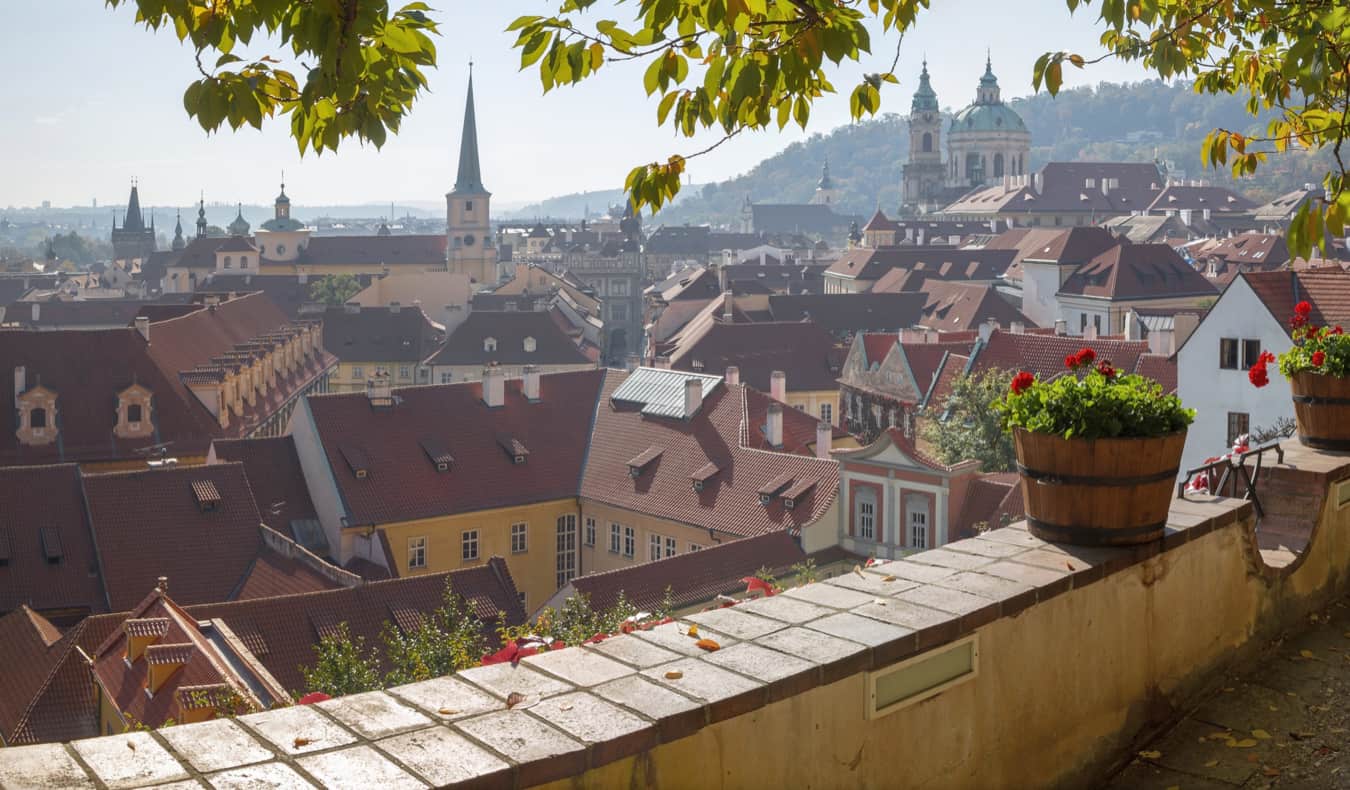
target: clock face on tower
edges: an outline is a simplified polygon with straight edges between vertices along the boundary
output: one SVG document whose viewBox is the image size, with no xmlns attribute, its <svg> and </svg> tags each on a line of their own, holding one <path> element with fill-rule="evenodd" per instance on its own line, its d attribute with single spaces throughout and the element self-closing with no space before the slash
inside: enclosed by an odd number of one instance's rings
<svg viewBox="0 0 1350 790">
<path fill-rule="evenodd" d="M 474 243 L 474 236 L 470 234 L 463 237 L 463 243 L 467 246 L 472 246 Z"/>
</svg>

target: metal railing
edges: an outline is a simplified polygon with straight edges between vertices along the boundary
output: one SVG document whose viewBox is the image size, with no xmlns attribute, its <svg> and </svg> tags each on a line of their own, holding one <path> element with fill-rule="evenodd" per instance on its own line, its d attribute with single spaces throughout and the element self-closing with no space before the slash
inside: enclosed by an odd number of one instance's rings
<svg viewBox="0 0 1350 790">
<path fill-rule="evenodd" d="M 1272 452 L 1276 453 L 1276 463 L 1283 463 L 1284 454 L 1279 442 L 1250 449 L 1238 455 L 1228 455 L 1196 468 L 1188 470 L 1178 485 L 1177 498 L 1184 499 L 1188 491 L 1195 490 L 1191 488 L 1192 481 L 1204 474 L 1203 489 L 1207 494 L 1241 498 L 1252 502 L 1257 518 L 1264 518 L 1264 512 L 1258 497 L 1257 488 L 1261 475 L 1263 460 L 1266 453 Z M 1256 462 L 1249 468 L 1248 461 L 1254 457 Z"/>
</svg>

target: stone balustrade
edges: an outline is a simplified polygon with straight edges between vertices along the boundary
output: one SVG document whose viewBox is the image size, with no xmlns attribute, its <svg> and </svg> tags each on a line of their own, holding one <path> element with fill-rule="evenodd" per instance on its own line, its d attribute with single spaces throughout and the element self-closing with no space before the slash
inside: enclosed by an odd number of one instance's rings
<svg viewBox="0 0 1350 790">
<path fill-rule="evenodd" d="M 779 787 L 816 786 L 1035 787 L 1094 783 L 1165 723 L 1217 675 L 1348 588 L 1350 562 L 1350 459 L 1294 447 L 1272 481 L 1324 493 L 1318 512 L 1307 514 L 1308 543 L 1296 560 L 1276 568 L 1263 562 L 1251 503 L 1207 496 L 1174 501 L 1164 540 L 1138 548 L 1088 549 L 1045 543 L 1018 524 L 895 561 L 632 634 L 383 691 L 227 719 L 74 742 L 0 750 L 1 787 L 412 787 L 460 785 L 482 787 Z M 705 652 L 688 633 L 691 625 L 721 648 Z"/>
</svg>

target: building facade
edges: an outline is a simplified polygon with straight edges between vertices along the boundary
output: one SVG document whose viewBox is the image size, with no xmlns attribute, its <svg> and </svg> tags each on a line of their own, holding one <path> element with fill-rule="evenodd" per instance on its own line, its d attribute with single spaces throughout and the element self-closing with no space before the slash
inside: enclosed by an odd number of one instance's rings
<svg viewBox="0 0 1350 790">
<path fill-rule="evenodd" d="M 1007 176 L 1019 176 L 1025 173 L 1030 151 L 1030 133 L 1019 115 L 1002 102 L 998 82 L 992 71 L 991 61 L 987 60 L 985 73 L 980 80 L 975 102 L 958 111 L 952 118 L 948 134 L 948 186 L 970 189 Z"/>
</svg>

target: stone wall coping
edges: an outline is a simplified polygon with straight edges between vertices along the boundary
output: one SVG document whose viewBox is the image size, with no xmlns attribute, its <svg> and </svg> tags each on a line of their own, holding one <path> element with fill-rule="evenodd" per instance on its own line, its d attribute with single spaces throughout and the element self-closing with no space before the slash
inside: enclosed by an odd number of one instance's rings
<svg viewBox="0 0 1350 790">
<path fill-rule="evenodd" d="M 1249 501 L 1199 495 L 1173 501 L 1164 539 L 1140 547 L 1086 548 L 1045 542 L 1030 534 L 1022 521 L 975 537 L 727 608 L 706 611 L 643 631 L 530 657 L 518 663 L 475 667 L 448 677 L 328 701 L 150 732 L 134 732 L 70 743 L 16 747 L 0 750 L 0 788 L 61 785 L 132 789 L 185 780 L 203 780 L 215 787 L 247 786 L 266 781 L 300 787 L 340 780 L 390 788 L 456 785 L 524 787 L 569 777 L 689 735 L 702 728 L 861 672 L 882 668 L 967 635 L 985 625 L 1084 586 L 1253 515 Z M 687 632 L 696 623 L 699 637 L 717 641 L 719 650 L 704 652 Z M 507 698 L 515 693 L 524 699 L 508 708 Z"/>
</svg>

